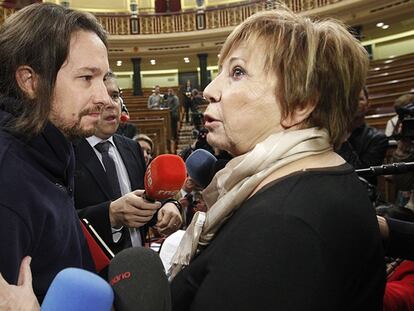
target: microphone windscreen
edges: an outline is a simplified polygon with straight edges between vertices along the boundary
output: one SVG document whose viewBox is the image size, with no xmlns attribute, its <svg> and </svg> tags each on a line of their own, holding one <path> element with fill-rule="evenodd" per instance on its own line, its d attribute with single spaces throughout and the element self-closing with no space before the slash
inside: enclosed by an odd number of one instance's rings
<svg viewBox="0 0 414 311">
<path fill-rule="evenodd" d="M 182 187 L 186 178 L 186 170 L 184 162 L 180 156 L 169 154 L 163 154 L 151 161 L 146 171 L 144 179 L 146 197 L 155 200 L 161 200 L 174 197 Z"/>
<path fill-rule="evenodd" d="M 215 173 L 215 167 L 217 160 L 215 156 L 209 152 L 203 149 L 198 149 L 192 152 L 185 162 L 188 174 L 197 184 L 204 188 L 207 187 L 213 178 Z"/>
<path fill-rule="evenodd" d="M 129 115 L 123 114 L 122 114 L 120 118 L 121 121 L 124 122 L 128 122 L 130 119 Z"/>
<path fill-rule="evenodd" d="M 99 311 L 107 311 L 111 310 L 114 298 L 114 294 L 110 285 L 103 279 L 97 275 L 91 272 L 77 268 L 66 268 L 58 273 L 52 282 L 48 290 L 41 307 L 41 311 L 50 311 L 54 310 L 67 311 L 88 311 L 92 310 Z"/>
<path fill-rule="evenodd" d="M 112 260 L 109 266 L 108 279 L 115 293 L 115 297 L 114 306 L 117 311 L 171 311 L 171 301 L 169 285 L 162 262 L 157 253 L 150 249 L 139 247 L 135 247 L 126 249 L 117 254 Z"/>
</svg>

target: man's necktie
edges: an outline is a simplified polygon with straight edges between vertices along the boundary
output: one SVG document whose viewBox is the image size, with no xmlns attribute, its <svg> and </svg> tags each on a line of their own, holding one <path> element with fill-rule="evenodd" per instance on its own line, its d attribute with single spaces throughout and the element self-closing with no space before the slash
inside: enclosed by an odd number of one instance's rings
<svg viewBox="0 0 414 311">
<path fill-rule="evenodd" d="M 110 156 L 108 152 L 111 144 L 109 141 L 104 141 L 94 146 L 101 153 L 102 157 L 102 161 L 104 165 L 109 183 L 111 185 L 113 193 L 113 199 L 118 199 L 122 195 L 121 193 L 120 186 L 117 174 L 115 163 L 111 156 Z"/>
</svg>

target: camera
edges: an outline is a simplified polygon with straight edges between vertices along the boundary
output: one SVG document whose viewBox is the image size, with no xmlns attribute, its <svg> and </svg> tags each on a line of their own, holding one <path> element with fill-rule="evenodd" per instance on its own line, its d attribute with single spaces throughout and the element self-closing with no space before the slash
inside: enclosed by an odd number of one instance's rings
<svg viewBox="0 0 414 311">
<path fill-rule="evenodd" d="M 414 102 L 412 102 L 402 107 L 399 107 L 395 108 L 395 110 L 398 116 L 398 123 L 401 124 L 401 130 L 399 134 L 394 135 L 395 139 L 399 139 L 404 138 L 414 139 Z"/>
<path fill-rule="evenodd" d="M 198 130 L 199 129 L 193 129 L 192 134 L 193 139 L 196 139 L 198 141 L 205 141 L 208 131 L 206 128 L 203 127 Z"/>
</svg>

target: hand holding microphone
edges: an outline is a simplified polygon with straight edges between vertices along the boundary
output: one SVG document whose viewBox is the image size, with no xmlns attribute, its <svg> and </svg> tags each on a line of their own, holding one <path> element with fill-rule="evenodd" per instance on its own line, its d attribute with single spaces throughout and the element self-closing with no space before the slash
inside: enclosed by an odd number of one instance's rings
<svg viewBox="0 0 414 311">
<path fill-rule="evenodd" d="M 185 164 L 180 156 L 168 154 L 157 156 L 150 164 L 145 175 L 145 197 L 149 198 L 149 200 L 163 200 L 174 197 L 180 190 L 185 182 L 186 174 Z M 172 203 L 165 203 L 159 211 L 156 227 L 161 234 L 169 234 L 176 231 L 182 225 L 182 218 L 176 206 Z"/>
<path fill-rule="evenodd" d="M 173 197 L 181 188 L 184 183 L 186 175 L 185 165 L 183 161 L 179 156 L 169 154 L 165 154 L 157 157 L 151 162 L 146 171 L 144 179 L 145 191 L 141 190 L 135 190 L 112 202 L 109 211 L 111 226 L 116 227 L 125 225 L 133 231 L 149 222 L 159 208 L 158 222 L 157 224 L 161 233 L 167 233 L 172 232 L 178 229 L 182 222 L 180 214 L 175 206 L 171 203 L 166 203 L 160 210 L 160 203 L 158 201 Z"/>
<path fill-rule="evenodd" d="M 143 198 L 144 190 L 135 190 L 127 194 L 112 202 L 111 201 L 109 212 L 111 226 L 114 227 L 126 226 L 132 228 L 138 228 L 144 225 L 151 220 L 153 216 L 160 207 L 161 206 L 159 202 L 148 202 Z"/>
<path fill-rule="evenodd" d="M 169 235 L 177 230 L 181 227 L 182 223 L 182 218 L 176 206 L 172 203 L 165 203 L 158 213 L 157 218 L 156 228 L 160 234 Z"/>
</svg>

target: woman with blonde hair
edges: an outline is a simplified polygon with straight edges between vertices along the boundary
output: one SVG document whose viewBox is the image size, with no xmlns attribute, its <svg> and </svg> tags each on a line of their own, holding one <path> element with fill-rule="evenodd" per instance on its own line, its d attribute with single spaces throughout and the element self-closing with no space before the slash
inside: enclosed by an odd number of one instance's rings
<svg viewBox="0 0 414 311">
<path fill-rule="evenodd" d="M 382 299 L 385 281 L 385 270 L 382 245 L 374 210 L 352 167 L 333 151 L 344 139 L 358 106 L 358 96 L 364 84 L 368 66 L 367 54 L 362 46 L 341 23 L 329 20 L 315 21 L 295 14 L 286 9 L 256 13 L 238 26 L 227 39 L 220 53 L 218 76 L 203 91 L 209 103 L 205 115 L 205 126 L 209 131 L 206 139 L 213 146 L 227 151 L 235 156 L 213 179 L 202 194 L 209 211 L 196 213 L 172 261 L 171 284 L 173 310 L 292 310 L 296 311 L 311 310 L 382 310 Z"/>
<path fill-rule="evenodd" d="M 154 144 L 151 138 L 148 136 L 144 134 L 139 134 L 135 136 L 134 136 L 133 140 L 135 140 L 140 146 L 142 150 L 144 155 L 144 159 L 147 167 L 152 159 L 153 154 Z"/>
</svg>

